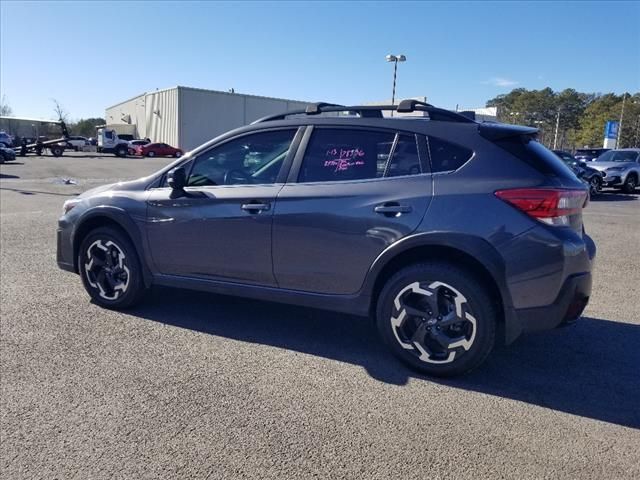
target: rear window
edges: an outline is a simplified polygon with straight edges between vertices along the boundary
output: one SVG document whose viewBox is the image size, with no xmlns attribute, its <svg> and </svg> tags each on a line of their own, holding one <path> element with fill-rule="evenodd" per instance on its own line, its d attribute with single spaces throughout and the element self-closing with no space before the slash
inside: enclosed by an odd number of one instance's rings
<svg viewBox="0 0 640 480">
<path fill-rule="evenodd" d="M 495 144 L 499 146 L 545 175 L 558 177 L 568 179 L 576 179 L 570 168 L 555 154 L 537 141 L 527 136 L 520 135 L 494 140 Z"/>
</svg>

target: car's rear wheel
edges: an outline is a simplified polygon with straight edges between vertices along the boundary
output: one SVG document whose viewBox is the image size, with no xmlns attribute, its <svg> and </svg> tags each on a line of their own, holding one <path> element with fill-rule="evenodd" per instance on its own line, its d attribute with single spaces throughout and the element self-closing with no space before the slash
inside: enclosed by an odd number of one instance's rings
<svg viewBox="0 0 640 480">
<path fill-rule="evenodd" d="M 482 364 L 494 346 L 497 315 L 489 294 L 479 281 L 467 272 L 447 263 L 428 264 L 418 264 L 401 270 L 388 280 L 379 297 L 376 314 L 378 330 L 395 355 L 409 366 L 426 374 L 437 376 L 452 376 L 465 373 Z"/>
<path fill-rule="evenodd" d="M 126 236 L 114 228 L 104 227 L 92 231 L 81 243 L 78 259 L 79 272 L 84 286 L 94 302 L 101 306 L 112 309 L 121 309 L 133 306 L 140 300 L 145 290 L 139 259 L 134 247 Z"/>
<path fill-rule="evenodd" d="M 182 156 L 182 152 L 181 151 L 177 151 L 174 153 L 174 157 L 177 158 L 181 157 Z"/>
<path fill-rule="evenodd" d="M 154 151 L 150 151 L 145 154 L 149 157 L 153 157 L 155 156 L 155 152 Z"/>
<path fill-rule="evenodd" d="M 636 188 L 638 184 L 638 180 L 637 176 L 633 173 L 629 173 L 623 185 L 622 190 L 626 193 L 634 193 Z"/>
</svg>

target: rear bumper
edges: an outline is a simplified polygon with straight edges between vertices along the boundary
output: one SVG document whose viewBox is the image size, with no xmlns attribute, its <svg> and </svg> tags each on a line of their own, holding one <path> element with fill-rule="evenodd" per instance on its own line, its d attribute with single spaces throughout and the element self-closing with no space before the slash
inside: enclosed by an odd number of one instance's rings
<svg viewBox="0 0 640 480">
<path fill-rule="evenodd" d="M 505 342 L 510 343 L 523 333 L 551 329 L 578 319 L 586 306 L 591 295 L 592 281 L 592 271 L 596 254 L 596 246 L 592 239 L 586 234 L 579 235 L 569 229 L 556 229 L 537 227 L 502 249 L 507 261 L 507 283 L 513 304 L 505 306 Z"/>
<path fill-rule="evenodd" d="M 555 301 L 550 305 L 532 308 L 516 310 L 516 314 L 520 323 L 523 332 L 530 332 L 550 329 L 573 322 L 581 316 L 590 298 L 592 285 L 592 277 L 590 271 L 585 273 L 577 274 L 571 276 L 566 280 Z"/>
</svg>

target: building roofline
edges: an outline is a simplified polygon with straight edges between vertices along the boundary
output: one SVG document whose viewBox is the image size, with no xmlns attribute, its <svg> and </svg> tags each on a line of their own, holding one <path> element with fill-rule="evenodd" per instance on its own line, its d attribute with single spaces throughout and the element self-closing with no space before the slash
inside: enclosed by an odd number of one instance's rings
<svg viewBox="0 0 640 480">
<path fill-rule="evenodd" d="M 106 111 L 145 96 L 152 94 L 159 93 L 175 89 L 180 90 L 187 90 L 221 94 L 232 96 L 237 96 L 273 100 L 280 101 L 293 102 L 305 104 L 309 104 L 314 102 L 303 100 L 264 96 L 240 93 L 234 93 L 210 89 L 199 88 L 186 86 L 177 85 L 175 86 L 157 90 L 144 92 L 140 94 L 105 108 Z"/>
<path fill-rule="evenodd" d="M 148 93 L 144 92 L 140 94 L 132 97 L 128 99 L 122 101 L 110 106 L 106 107 L 105 110 L 108 110 L 119 106 L 126 103 L 144 96 Z"/>
<path fill-rule="evenodd" d="M 212 93 L 223 94 L 231 96 L 238 96 L 256 98 L 283 101 L 302 103 L 308 104 L 313 103 L 312 101 L 291 99 L 285 98 L 257 95 L 234 92 L 234 93 L 216 90 L 185 86 L 180 86 L 181 85 L 172 88 L 184 89 L 185 90 L 199 91 Z"/>
</svg>

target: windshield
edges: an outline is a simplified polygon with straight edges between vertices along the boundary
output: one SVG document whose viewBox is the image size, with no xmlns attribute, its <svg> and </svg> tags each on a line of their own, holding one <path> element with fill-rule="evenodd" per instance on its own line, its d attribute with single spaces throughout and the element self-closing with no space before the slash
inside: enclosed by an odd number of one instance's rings
<svg viewBox="0 0 640 480">
<path fill-rule="evenodd" d="M 637 159 L 639 152 L 631 150 L 623 150 L 617 151 L 609 151 L 604 153 L 597 158 L 597 161 L 606 162 L 633 162 Z"/>
</svg>

